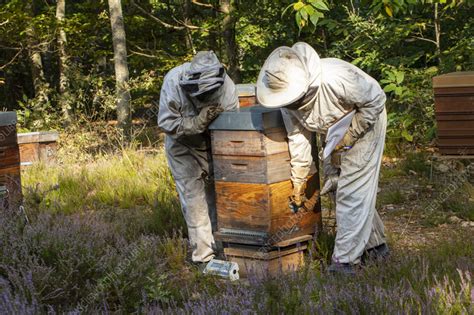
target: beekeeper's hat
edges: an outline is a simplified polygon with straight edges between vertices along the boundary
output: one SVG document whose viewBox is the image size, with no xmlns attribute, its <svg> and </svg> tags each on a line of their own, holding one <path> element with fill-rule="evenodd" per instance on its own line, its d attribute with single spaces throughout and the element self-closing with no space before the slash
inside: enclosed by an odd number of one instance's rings
<svg viewBox="0 0 474 315">
<path fill-rule="evenodd" d="M 272 52 L 265 62 L 260 72 L 257 82 L 256 92 L 258 101 L 262 106 L 272 108 L 277 108 L 289 105 L 301 99 L 308 91 L 310 87 L 316 88 L 320 85 L 321 75 L 321 66 L 319 56 L 310 45 L 301 42 L 289 47 L 283 46 L 278 48 Z"/>
</svg>

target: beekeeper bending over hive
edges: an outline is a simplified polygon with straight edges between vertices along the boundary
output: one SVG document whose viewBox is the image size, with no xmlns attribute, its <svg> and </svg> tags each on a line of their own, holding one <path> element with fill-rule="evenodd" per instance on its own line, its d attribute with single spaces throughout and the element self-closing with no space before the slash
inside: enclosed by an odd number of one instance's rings
<svg viewBox="0 0 474 315">
<path fill-rule="evenodd" d="M 186 223 L 188 228 L 189 240 L 193 248 L 192 257 L 193 262 L 200 263 L 208 262 L 214 257 L 215 251 L 214 239 L 212 233 L 216 224 L 215 195 L 212 180 L 212 164 L 210 148 L 210 139 L 207 129 L 208 125 L 218 116 L 220 112 L 238 109 L 238 100 L 234 83 L 226 74 L 225 70 L 212 50 L 198 53 L 190 63 L 185 63 L 170 70 L 164 78 L 160 96 L 158 120 L 159 127 L 166 133 L 165 142 L 166 155 L 171 172 L 175 181 Z"/>
<path fill-rule="evenodd" d="M 325 135 L 330 125 L 349 112 L 356 110 L 354 118 L 342 141 L 338 144 L 333 155 L 340 155 L 340 164 L 329 158 L 324 161 L 325 183 L 322 193 L 336 190 L 336 218 L 338 226 L 332 263 L 328 270 L 332 272 L 354 273 L 354 266 L 366 257 L 388 256 L 383 224 L 375 208 L 379 174 L 384 146 L 387 120 L 385 106 L 386 96 L 377 81 L 352 64 L 333 58 L 320 59 L 317 53 L 310 45 L 301 42 L 289 47 L 279 47 L 268 57 L 259 75 L 257 85 L 257 97 L 259 104 L 271 108 L 281 108 L 289 140 L 293 189 L 292 202 L 299 207 L 304 201 L 304 189 L 312 161 L 310 137 L 312 131 Z"/>
</svg>

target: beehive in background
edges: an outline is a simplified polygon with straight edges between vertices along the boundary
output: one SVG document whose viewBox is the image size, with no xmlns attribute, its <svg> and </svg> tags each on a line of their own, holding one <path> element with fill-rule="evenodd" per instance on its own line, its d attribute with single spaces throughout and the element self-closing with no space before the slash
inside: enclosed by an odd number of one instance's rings
<svg viewBox="0 0 474 315">
<path fill-rule="evenodd" d="M 15 208 L 21 206 L 22 200 L 20 166 L 20 160 L 19 147 L 17 141 L 17 132 L 16 128 L 17 118 L 15 112 L 0 112 L 0 208 Z"/>
<path fill-rule="evenodd" d="M 239 99 L 239 103 L 241 108 L 246 107 L 255 106 L 257 102 L 256 101 L 256 89 L 255 84 L 237 84 L 236 87 L 237 92 Z"/>
<path fill-rule="evenodd" d="M 20 150 L 20 157 L 22 166 L 28 166 L 36 162 L 40 161 L 45 163 L 49 163 L 54 162 L 56 158 L 57 146 L 57 141 L 59 137 L 58 133 L 54 131 L 49 131 L 45 132 L 18 133 L 18 142 Z"/>
<path fill-rule="evenodd" d="M 438 148 L 442 154 L 453 155 L 470 155 L 474 154 L 474 72 L 456 72 L 438 76 L 433 78 L 433 84 L 435 100 L 435 107 L 438 132 Z"/>
</svg>

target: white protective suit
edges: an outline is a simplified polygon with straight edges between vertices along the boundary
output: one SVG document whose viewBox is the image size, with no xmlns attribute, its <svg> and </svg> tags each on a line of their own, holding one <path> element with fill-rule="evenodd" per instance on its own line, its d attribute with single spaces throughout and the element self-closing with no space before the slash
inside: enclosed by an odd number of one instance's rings
<svg viewBox="0 0 474 315">
<path fill-rule="evenodd" d="M 311 132 L 325 134 L 329 126 L 344 115 L 354 109 L 356 113 L 349 131 L 351 135 L 358 139 L 352 148 L 342 154 L 339 179 L 337 181 L 336 208 L 337 232 L 333 260 L 337 263 L 359 263 L 362 255 L 366 250 L 385 243 L 384 226 L 375 208 L 379 174 L 384 146 L 387 121 L 385 107 L 386 96 L 377 81 L 352 64 L 333 58 L 320 59 L 315 50 L 306 43 L 297 43 L 292 48 L 303 61 L 309 75 L 309 88 L 317 88 L 315 95 L 307 102 L 297 109 L 281 108 L 288 134 L 291 157 L 292 181 L 297 184 L 306 181 L 312 161 L 310 137 Z M 324 169 L 327 181 L 333 179 L 337 172 L 330 164 L 330 157 L 324 163 Z"/>
<path fill-rule="evenodd" d="M 176 184 L 183 212 L 187 225 L 190 243 L 193 249 L 192 258 L 193 262 L 207 262 L 213 258 L 215 246 L 212 231 L 216 229 L 216 216 L 214 186 L 212 180 L 213 173 L 210 146 L 210 138 L 206 128 L 195 128 L 192 119 L 197 116 L 202 108 L 211 104 L 218 104 L 223 110 L 238 110 L 238 100 L 234 82 L 224 73 L 224 83 L 213 95 L 212 99 L 203 103 L 188 94 L 180 85 L 180 81 L 186 73 L 190 72 L 191 63 L 186 63 L 174 68 L 165 76 L 160 96 L 158 119 L 158 125 L 166 133 L 165 142 L 165 150 L 169 166 Z"/>
</svg>

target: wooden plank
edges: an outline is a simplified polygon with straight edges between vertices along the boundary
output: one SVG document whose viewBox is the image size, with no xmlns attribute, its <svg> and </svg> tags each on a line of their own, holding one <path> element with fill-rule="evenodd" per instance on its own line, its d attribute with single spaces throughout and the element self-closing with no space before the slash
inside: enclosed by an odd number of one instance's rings
<svg viewBox="0 0 474 315">
<path fill-rule="evenodd" d="M 213 155 L 250 156 L 265 156 L 266 154 L 263 141 L 263 134 L 258 131 L 245 131 L 213 130 L 211 134 L 212 151 Z"/>
<path fill-rule="evenodd" d="M 267 161 L 264 157 L 242 156 L 235 156 L 215 155 L 213 158 L 214 176 L 216 181 L 222 181 L 246 183 L 267 183 Z"/>
<path fill-rule="evenodd" d="M 57 147 L 57 143 L 55 142 L 43 142 L 39 144 L 39 160 L 44 162 L 47 163 L 52 163 L 56 161 Z"/>
<path fill-rule="evenodd" d="M 10 176 L 15 176 L 20 175 L 20 165 L 11 165 L 13 166 L 1 167 L 0 170 L 0 182 L 4 181 L 4 180 Z"/>
<path fill-rule="evenodd" d="M 294 271 L 304 266 L 304 254 L 307 248 L 302 248 L 283 255 L 281 253 L 276 255 L 273 259 L 256 259 L 252 257 L 246 257 L 239 255 L 226 254 L 227 259 L 232 262 L 236 262 L 239 266 L 239 273 L 242 278 L 247 278 L 250 274 L 261 277 L 268 276 L 277 276 L 282 273 L 286 273 L 290 271 Z"/>
<path fill-rule="evenodd" d="M 283 126 L 279 128 L 272 128 L 264 131 L 263 144 L 267 155 L 271 155 L 280 153 L 285 152 L 289 152 L 288 142 L 286 129 Z"/>
<path fill-rule="evenodd" d="M 19 165 L 20 161 L 20 157 L 18 145 L 12 144 L 14 145 L 4 146 L 0 146 L 0 167 L 2 168 Z"/>
<path fill-rule="evenodd" d="M 283 181 L 288 181 L 291 177 L 291 165 L 290 163 L 291 159 L 288 151 L 277 154 L 274 154 L 267 157 L 267 178 L 266 183 L 271 184 Z"/>
<path fill-rule="evenodd" d="M 244 156 L 213 155 L 214 176 L 216 180 L 222 181 L 246 183 L 266 183 L 268 184 L 282 181 L 290 179 L 291 174 L 290 157 L 288 152 L 281 152 L 283 153 L 276 154 L 266 157 Z"/>
<path fill-rule="evenodd" d="M 259 231 L 265 232 L 269 230 L 270 224 L 269 190 L 267 185 L 263 184 L 253 184 L 215 181 L 217 215 L 218 219 L 218 228 L 230 228 Z"/>
<path fill-rule="evenodd" d="M 294 238 L 279 242 L 273 245 L 276 247 L 285 247 L 293 245 L 293 244 L 306 242 L 313 239 L 313 235 L 303 235 Z"/>
<path fill-rule="evenodd" d="M 39 143 L 25 143 L 19 145 L 21 163 L 31 163 L 39 161 Z"/>
<path fill-rule="evenodd" d="M 271 260 L 300 251 L 307 249 L 308 246 L 307 243 L 302 243 L 304 244 L 295 245 L 284 248 L 267 251 L 265 247 L 255 246 L 250 246 L 235 244 L 228 244 L 229 246 L 224 249 L 224 253 L 227 255 L 244 257 L 253 259 L 266 260 Z"/>
<path fill-rule="evenodd" d="M 48 142 L 55 142 L 59 139 L 59 135 L 58 132 L 52 131 L 47 131 L 45 132 L 41 132 L 19 133 L 18 136 L 18 143 L 20 144 L 27 143 Z"/>
</svg>

